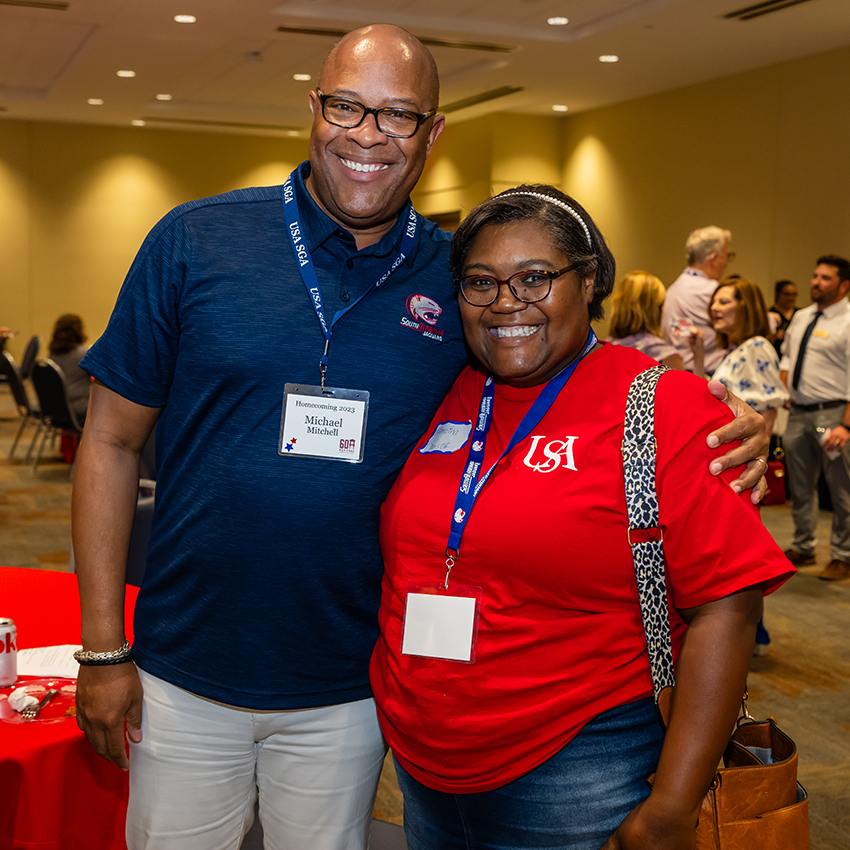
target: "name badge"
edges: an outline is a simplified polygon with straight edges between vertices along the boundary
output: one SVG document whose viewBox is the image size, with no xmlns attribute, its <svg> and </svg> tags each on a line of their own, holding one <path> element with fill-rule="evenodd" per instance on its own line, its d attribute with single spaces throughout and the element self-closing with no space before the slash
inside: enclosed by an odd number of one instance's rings
<svg viewBox="0 0 850 850">
<path fill-rule="evenodd" d="M 430 584 L 412 584 L 408 585 L 401 649 L 402 654 L 444 659 L 470 664 L 475 662 L 475 650 L 482 588 L 462 585 L 449 585 L 447 591 L 442 583 Z"/>
<path fill-rule="evenodd" d="M 829 332 L 828 332 L 815 328 L 813 331 L 813 336 L 825 339 L 829 339 Z"/>
<path fill-rule="evenodd" d="M 279 442 L 279 454 L 285 456 L 297 456 L 358 463 L 363 461 L 369 398 L 369 392 L 353 390 L 285 383 Z"/>
</svg>

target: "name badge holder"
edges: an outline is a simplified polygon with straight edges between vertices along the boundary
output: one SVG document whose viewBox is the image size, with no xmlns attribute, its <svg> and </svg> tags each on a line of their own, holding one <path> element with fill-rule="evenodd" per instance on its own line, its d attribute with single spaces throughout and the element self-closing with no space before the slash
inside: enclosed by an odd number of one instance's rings
<svg viewBox="0 0 850 850">
<path fill-rule="evenodd" d="M 407 596 L 402 634 L 401 653 L 409 655 L 438 658 L 469 664 L 474 664 L 482 595 L 482 588 L 468 585 L 451 584 L 447 588 L 443 582 L 430 583 L 410 582 L 407 587 Z"/>
<path fill-rule="evenodd" d="M 280 456 L 294 456 L 360 463 L 364 458 L 367 418 L 370 395 L 368 391 L 329 387 L 324 384 L 329 360 L 328 355 L 334 325 L 370 293 L 384 283 L 411 253 L 415 242 L 419 219 L 411 206 L 399 251 L 380 277 L 345 309 L 335 313 L 329 322 L 326 317 L 322 295 L 315 267 L 305 240 L 293 183 L 293 172 L 284 183 L 282 200 L 288 233 L 303 282 L 319 322 L 325 342 L 324 351 L 319 361 L 320 385 L 285 383 L 278 450 Z"/>
<path fill-rule="evenodd" d="M 408 583 L 400 650 L 402 654 L 443 659 L 463 663 L 474 664 L 482 596 L 481 587 L 450 583 L 450 575 L 458 560 L 462 537 L 476 501 L 484 485 L 498 464 L 510 451 L 530 434 L 543 418 L 581 361 L 598 342 L 592 329 L 580 356 L 548 383 L 525 415 L 499 458 L 482 475 L 484 452 L 492 420 L 495 391 L 494 379 L 491 375 L 485 382 L 475 428 L 471 435 L 468 459 L 462 475 L 451 519 L 451 529 L 445 554 L 446 580 L 438 583 Z"/>
<path fill-rule="evenodd" d="M 364 458 L 365 439 L 370 393 L 365 391 L 287 383 L 284 388 L 284 394 L 278 450 L 280 455 L 287 455 L 345 461 L 359 464 Z"/>
</svg>

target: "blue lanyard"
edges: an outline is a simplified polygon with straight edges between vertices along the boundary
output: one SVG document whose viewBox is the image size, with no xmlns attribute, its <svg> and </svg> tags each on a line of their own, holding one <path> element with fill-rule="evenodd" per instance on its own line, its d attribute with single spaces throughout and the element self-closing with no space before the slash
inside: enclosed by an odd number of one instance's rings
<svg viewBox="0 0 850 850">
<path fill-rule="evenodd" d="M 480 476 L 488 432 L 491 426 L 495 386 L 494 378 L 490 375 L 485 382 L 476 425 L 472 434 L 468 458 L 459 486 L 451 521 L 451 528 L 446 551 L 447 560 L 446 589 L 448 585 L 449 574 L 456 561 L 462 536 L 474 505 L 484 485 L 499 462 L 539 424 L 581 361 L 599 341 L 591 329 L 588 340 L 579 357 L 551 380 L 546 385 L 523 418 L 508 444 L 497 460 L 484 474 Z"/>
<path fill-rule="evenodd" d="M 282 200 L 288 232 L 302 279 L 306 288 L 320 325 L 325 342 L 324 352 L 320 360 L 320 369 L 323 388 L 325 374 L 328 364 L 328 351 L 334 325 L 344 316 L 355 307 L 370 293 L 384 283 L 410 254 L 414 245 L 418 224 L 417 216 L 411 205 L 399 252 L 386 270 L 378 279 L 346 308 L 335 313 L 329 323 L 327 320 L 323 300 L 314 264 L 306 243 L 305 231 L 300 222 L 300 215 L 293 183 L 294 171 L 283 184 Z"/>
</svg>

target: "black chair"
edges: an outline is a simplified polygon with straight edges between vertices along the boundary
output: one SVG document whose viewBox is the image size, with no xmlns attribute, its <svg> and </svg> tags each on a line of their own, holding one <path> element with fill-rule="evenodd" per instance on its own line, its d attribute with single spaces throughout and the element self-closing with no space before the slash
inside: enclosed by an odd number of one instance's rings
<svg viewBox="0 0 850 850">
<path fill-rule="evenodd" d="M 63 431 L 73 433 L 78 439 L 82 432 L 82 428 L 70 405 L 67 394 L 64 375 L 60 367 L 53 360 L 38 360 L 33 367 L 31 378 L 40 406 L 43 431 L 42 437 L 32 471 L 36 473 L 48 436 L 54 441 Z"/>
<path fill-rule="evenodd" d="M 2 350 L 0 358 L 0 370 L 10 386 L 21 420 L 21 424 L 9 453 L 9 460 L 13 459 L 19 441 L 27 424 L 35 424 L 37 427 L 26 458 L 28 462 L 35 442 L 42 428 L 41 415 L 40 411 L 30 403 L 27 393 L 12 355 Z"/>
<path fill-rule="evenodd" d="M 40 346 L 40 339 L 38 335 L 32 335 L 28 343 L 23 354 L 19 371 L 22 381 L 31 378 L 32 371 L 37 358 Z"/>
</svg>

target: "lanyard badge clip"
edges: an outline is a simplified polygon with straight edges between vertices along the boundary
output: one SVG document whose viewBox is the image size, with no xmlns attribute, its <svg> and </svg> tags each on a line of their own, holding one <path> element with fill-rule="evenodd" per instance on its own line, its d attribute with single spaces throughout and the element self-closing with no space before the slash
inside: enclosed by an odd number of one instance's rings
<svg viewBox="0 0 850 850">
<path fill-rule="evenodd" d="M 447 570 L 444 585 L 444 590 L 448 590 L 449 577 L 452 569 L 456 563 L 458 558 L 458 553 L 456 549 L 446 548 L 446 564 Z"/>
</svg>

